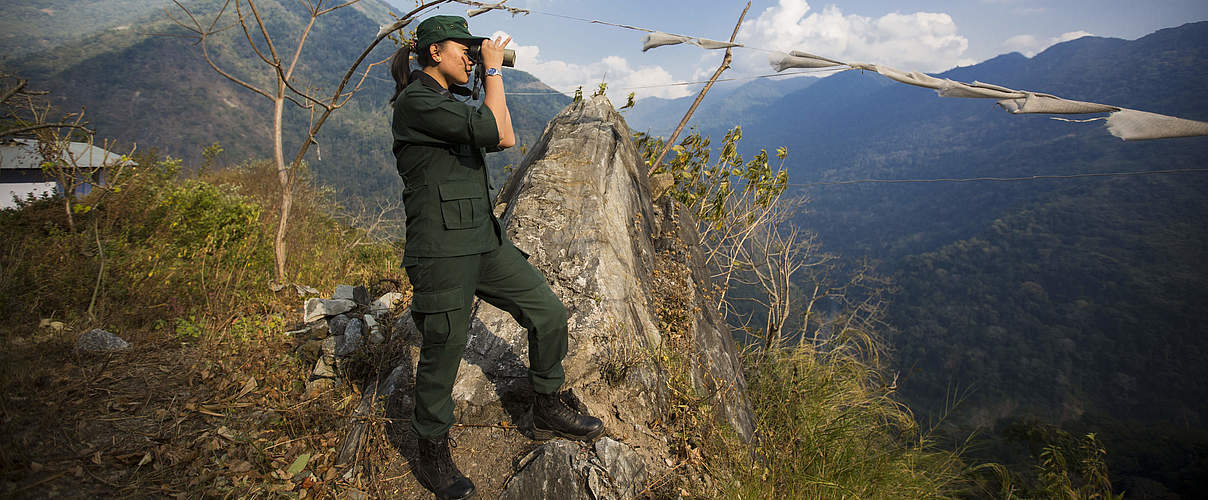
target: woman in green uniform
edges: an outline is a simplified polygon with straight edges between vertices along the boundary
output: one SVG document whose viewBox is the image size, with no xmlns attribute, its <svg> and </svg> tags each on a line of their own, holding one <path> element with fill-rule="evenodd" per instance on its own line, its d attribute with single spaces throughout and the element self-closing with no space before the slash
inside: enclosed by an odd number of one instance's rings
<svg viewBox="0 0 1208 500">
<path fill-rule="evenodd" d="M 529 333 L 529 378 L 533 391 L 533 435 L 541 440 L 557 436 L 591 442 L 604 432 L 602 421 L 569 408 L 557 396 L 565 377 L 561 363 L 567 352 L 567 312 L 542 275 L 508 239 L 492 210 L 489 194 L 490 186 L 484 155 L 516 144 L 500 71 L 506 40 L 471 36 L 463 17 L 437 15 L 421 22 L 416 31 L 415 56 L 420 70 L 411 70 L 409 47 L 400 48 L 391 65 L 397 89 L 393 98 L 393 150 L 405 187 L 403 193 L 407 222 L 403 264 L 414 290 L 411 312 L 423 338 L 415 381 L 415 406 L 410 425 L 418 438 L 419 461 L 412 463 L 418 479 L 440 498 L 469 498 L 475 490 L 471 481 L 460 473 L 449 454 L 447 435 L 453 423 L 452 387 L 466 342 L 474 296 L 510 313 Z M 473 64 L 466 51 L 481 43 L 481 61 L 486 67 L 484 104 L 474 108 L 454 98 L 453 94 L 465 95 Z"/>
</svg>

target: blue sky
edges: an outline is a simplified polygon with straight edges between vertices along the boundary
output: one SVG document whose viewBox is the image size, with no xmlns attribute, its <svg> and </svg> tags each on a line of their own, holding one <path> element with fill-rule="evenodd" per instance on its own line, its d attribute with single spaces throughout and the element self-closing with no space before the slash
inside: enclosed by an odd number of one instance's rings
<svg viewBox="0 0 1208 500">
<path fill-rule="evenodd" d="M 1135 39 L 1162 28 L 1208 19 L 1208 2 L 1201 0 L 1065 0 L 1060 2 L 1035 0 L 897 1 L 875 0 L 820 2 L 801 0 L 755 0 L 737 40 L 751 47 L 775 50 L 800 50 L 841 60 L 887 64 L 905 70 L 936 72 L 977 62 L 1014 50 L 1030 56 L 1057 42 L 1088 35 Z M 586 90 L 605 78 L 614 101 L 633 91 L 639 96 L 678 97 L 694 93 L 700 86 L 672 86 L 632 89 L 636 87 L 706 79 L 719 65 L 723 51 L 709 51 L 690 45 L 663 46 L 644 53 L 640 50 L 644 33 L 557 17 L 561 15 L 632 25 L 671 33 L 727 40 L 746 1 L 630 0 L 509 0 L 506 5 L 534 10 L 527 16 L 494 11 L 468 19 L 473 33 L 484 35 L 503 32 L 512 36 L 519 55 L 516 66 L 564 92 L 583 84 Z M 737 77 L 771 73 L 767 52 L 735 48 L 733 67 L 725 76 Z M 467 6 L 454 4 L 436 9 L 431 13 L 465 15 Z M 402 11 L 415 7 L 413 0 L 387 0 Z"/>
</svg>

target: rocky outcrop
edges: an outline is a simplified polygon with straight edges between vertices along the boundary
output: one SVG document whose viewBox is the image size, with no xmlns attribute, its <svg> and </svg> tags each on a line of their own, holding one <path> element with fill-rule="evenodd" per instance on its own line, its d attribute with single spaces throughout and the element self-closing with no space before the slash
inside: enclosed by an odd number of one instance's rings
<svg viewBox="0 0 1208 500">
<path fill-rule="evenodd" d="M 560 440 L 550 442 L 536 448 L 519 461 L 518 471 L 508 481 L 501 495 L 501 500 L 556 499 L 567 500 L 619 500 L 637 498 L 643 490 L 648 478 L 645 466 L 631 447 L 604 436 L 590 445 Z"/>
<path fill-rule="evenodd" d="M 668 452 L 667 441 L 654 424 L 662 419 L 668 401 L 667 370 L 658 354 L 672 343 L 691 368 L 691 381 L 698 393 L 711 396 L 716 419 L 747 440 L 754 430 L 734 340 L 703 291 L 710 288 L 693 219 L 666 197 L 653 204 L 646 169 L 632 142 L 624 120 L 604 97 L 585 98 L 563 110 L 546 128 L 545 133 L 501 191 L 497 208 L 510 239 L 544 275 L 569 312 L 569 352 L 564 362 L 566 386 L 588 411 L 604 420 L 608 436 L 637 450 L 650 463 L 661 462 Z M 474 320 L 453 395 L 461 422 L 515 422 L 523 426 L 529 391 L 526 373 L 527 339 L 525 330 L 507 313 L 476 299 Z M 673 301 L 684 322 L 679 333 L 665 331 L 667 302 L 657 287 L 668 266 L 685 270 Z M 394 330 L 406 338 L 419 339 L 408 314 L 403 314 Z"/>
<path fill-rule="evenodd" d="M 388 293 L 375 300 L 371 299 L 368 289 L 363 286 L 338 285 L 332 299 L 310 298 L 304 304 L 304 323 L 292 327 L 285 332 L 295 338 L 297 354 L 305 361 L 315 364 L 306 386 L 306 396 L 311 397 L 335 386 L 338 375 L 347 360 L 363 352 L 370 346 L 380 345 L 386 341 L 384 330 L 374 315 L 389 314 L 397 301 L 402 299 L 402 294 Z"/>
<path fill-rule="evenodd" d="M 102 352 L 114 352 L 129 349 L 130 344 L 123 339 L 107 331 L 100 329 L 94 329 L 81 335 L 77 342 L 77 349 L 87 352 L 99 353 Z"/>
</svg>

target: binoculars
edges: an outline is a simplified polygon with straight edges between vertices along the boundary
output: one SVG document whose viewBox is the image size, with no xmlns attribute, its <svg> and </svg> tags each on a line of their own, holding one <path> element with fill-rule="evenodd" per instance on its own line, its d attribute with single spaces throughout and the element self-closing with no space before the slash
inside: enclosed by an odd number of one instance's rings
<svg viewBox="0 0 1208 500">
<path fill-rule="evenodd" d="M 467 54 L 469 58 L 477 64 L 481 66 L 482 62 L 481 43 L 469 45 Z M 508 49 L 504 49 L 502 65 L 506 67 L 514 67 L 515 58 L 516 54 L 514 50 Z"/>
</svg>

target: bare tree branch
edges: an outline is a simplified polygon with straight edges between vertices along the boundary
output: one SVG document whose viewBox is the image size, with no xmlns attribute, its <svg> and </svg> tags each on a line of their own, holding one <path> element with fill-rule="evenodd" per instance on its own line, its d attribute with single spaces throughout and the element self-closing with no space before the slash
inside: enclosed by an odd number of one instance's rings
<svg viewBox="0 0 1208 500">
<path fill-rule="evenodd" d="M 27 85 L 28 81 L 23 79 L 17 79 L 17 84 L 11 89 L 5 92 L 0 98 L 0 102 L 7 102 L 11 98 L 18 94 L 23 93 Z"/>
<path fill-rule="evenodd" d="M 725 55 L 722 63 L 699 93 L 691 106 L 675 130 L 666 142 L 662 151 L 651 166 L 649 173 L 653 173 L 661 163 L 662 160 L 670 150 L 676 139 L 692 116 L 700 103 L 716 81 L 725 70 L 729 68 L 732 60 L 732 47 L 727 47 L 725 51 Z M 744 19 L 746 14 L 750 7 L 750 2 L 748 2 L 741 15 L 733 31 L 729 41 L 733 43 Z"/>
<path fill-rule="evenodd" d="M 253 1 L 248 0 L 249 7 L 256 21 L 258 27 L 265 40 L 267 46 L 272 57 L 272 65 L 279 69 L 281 64 L 280 58 L 277 53 L 276 48 L 267 29 Z M 239 10 L 241 23 L 244 18 L 240 6 L 241 4 L 240 0 L 236 0 L 236 9 Z"/>
<path fill-rule="evenodd" d="M 278 63 L 264 55 L 257 44 L 252 37 L 248 24 L 240 6 L 239 0 L 236 0 L 236 9 L 238 16 L 238 22 L 241 27 L 247 41 L 253 51 L 262 61 L 270 66 L 277 66 Z M 271 41 L 268 41 L 269 44 L 271 48 Z M 267 41 L 267 33 L 265 36 Z"/>
<path fill-rule="evenodd" d="M 172 0 L 193 22 L 196 27 L 196 32 L 200 34 L 202 30 L 201 25 L 197 20 L 196 17 L 177 0 Z M 166 7 L 165 10 L 166 15 L 176 23 L 191 30 L 193 30 L 179 20 L 176 19 Z"/>
<path fill-rule="evenodd" d="M 218 66 L 213 60 L 209 53 L 207 41 L 208 37 L 214 33 L 209 30 L 201 28 L 201 25 L 190 11 L 177 0 L 173 0 L 176 5 L 192 19 L 197 28 L 190 27 L 186 24 L 174 18 L 171 18 L 180 26 L 198 34 L 200 44 L 202 49 L 203 57 L 206 62 L 213 70 L 234 83 L 272 100 L 272 96 L 267 92 L 227 72 Z M 211 28 L 217 23 L 217 19 L 222 16 L 231 0 L 227 0 L 211 24 Z"/>
<path fill-rule="evenodd" d="M 295 52 L 292 58 L 288 69 L 284 75 L 284 80 L 288 81 L 291 78 L 301 54 L 303 45 L 304 45 L 317 19 L 318 15 L 313 13 L 313 10 L 307 25 L 303 30 L 300 38 L 297 44 Z"/>
<path fill-rule="evenodd" d="M 351 0 L 341 4 L 321 11 L 316 15 L 323 15 L 338 9 L 352 5 L 361 1 L 362 0 Z"/>
<path fill-rule="evenodd" d="M 36 131 L 43 129 L 60 128 L 69 128 L 78 130 L 88 134 L 93 134 L 94 132 L 86 127 L 75 124 L 58 122 L 60 123 L 44 123 L 25 126 L 0 131 L 0 137 L 15 135 Z"/>
</svg>

